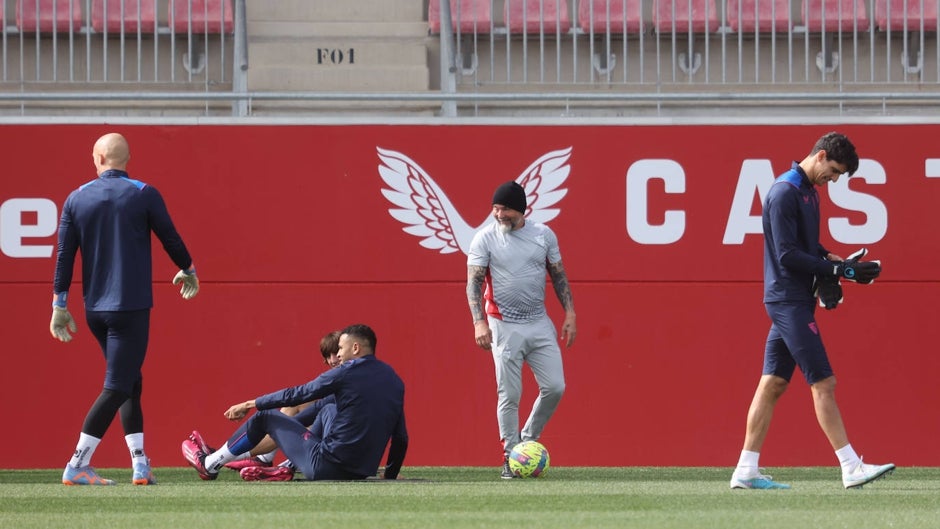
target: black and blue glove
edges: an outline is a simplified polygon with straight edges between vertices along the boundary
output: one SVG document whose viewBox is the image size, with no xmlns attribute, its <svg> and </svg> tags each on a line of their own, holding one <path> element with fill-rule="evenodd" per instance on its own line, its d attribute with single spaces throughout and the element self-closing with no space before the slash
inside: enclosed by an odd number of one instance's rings
<svg viewBox="0 0 940 529">
<path fill-rule="evenodd" d="M 844 278 L 851 281 L 863 284 L 870 284 L 881 274 L 881 265 L 879 260 L 867 261 L 861 261 L 859 260 L 867 254 L 867 249 L 863 248 L 848 257 L 845 261 L 833 263 L 833 275 L 837 278 Z"/>
<path fill-rule="evenodd" d="M 819 299 L 819 305 L 827 310 L 835 309 L 843 300 L 843 291 L 841 286 L 839 277 L 835 276 L 817 276 L 815 282 L 815 288 L 814 295 Z"/>
</svg>

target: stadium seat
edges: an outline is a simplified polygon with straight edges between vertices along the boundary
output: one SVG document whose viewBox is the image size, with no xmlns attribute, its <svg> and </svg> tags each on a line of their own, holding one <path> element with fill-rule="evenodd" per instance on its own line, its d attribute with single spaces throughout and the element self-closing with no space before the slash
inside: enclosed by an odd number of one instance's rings
<svg viewBox="0 0 940 529">
<path fill-rule="evenodd" d="M 504 19 L 509 33 L 514 34 L 526 33 L 535 34 L 542 33 L 546 34 L 567 33 L 570 28 L 570 18 L 567 0 L 505 0 L 505 8 Z"/>
<path fill-rule="evenodd" d="M 653 20 L 656 30 L 662 33 L 667 32 L 691 32 L 700 33 L 717 31 L 720 25 L 719 20 L 719 14 L 716 0 L 653 0 Z"/>
<path fill-rule="evenodd" d="M 791 26 L 790 0 L 728 0 L 727 5 L 726 18 L 732 31 L 751 32 L 788 32 Z"/>
<path fill-rule="evenodd" d="M 187 33 L 190 29 L 194 33 L 231 33 L 233 29 L 234 8 L 232 0 L 191 0 L 191 21 L 190 14 L 189 0 L 169 0 L 168 9 L 169 23 L 175 33 Z"/>
<path fill-rule="evenodd" d="M 642 0 L 579 0 L 578 13 L 579 26 L 584 32 L 605 33 L 609 31 L 613 33 L 640 33 L 645 30 L 642 13 Z"/>
<path fill-rule="evenodd" d="M 62 32 L 77 31 L 81 29 L 83 22 L 82 11 L 81 7 L 85 0 L 17 0 L 16 7 L 16 24 L 20 31 L 27 32 L 34 32 L 38 30 L 42 32 Z"/>
<path fill-rule="evenodd" d="M 92 0 L 92 27 L 97 32 L 121 33 L 122 29 L 126 33 L 135 33 L 139 30 L 144 33 L 151 33 L 155 31 L 156 25 L 156 0 Z"/>
<path fill-rule="evenodd" d="M 811 32 L 835 32 L 840 31 L 847 32 L 868 30 L 870 22 L 867 13 L 867 0 L 803 0 L 802 15 L 807 30 Z"/>
<path fill-rule="evenodd" d="M 492 17 L 490 0 L 450 0 L 452 27 L 455 32 L 459 27 L 460 33 L 490 33 L 492 24 Z M 440 33 L 440 0 L 430 0 L 428 6 L 428 24 L 432 33 Z"/>
<path fill-rule="evenodd" d="M 937 0 L 874 0 L 875 20 L 877 28 L 881 30 L 904 31 L 920 31 L 922 22 L 924 31 L 936 31 L 938 27 L 938 9 Z"/>
</svg>

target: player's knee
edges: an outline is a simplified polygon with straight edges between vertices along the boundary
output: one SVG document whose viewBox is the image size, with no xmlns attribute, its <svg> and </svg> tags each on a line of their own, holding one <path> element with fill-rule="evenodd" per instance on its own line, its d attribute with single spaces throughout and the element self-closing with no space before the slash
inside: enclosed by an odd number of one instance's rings
<svg viewBox="0 0 940 529">
<path fill-rule="evenodd" d="M 786 379 L 778 376 L 766 375 L 762 377 L 759 389 L 762 393 L 776 399 L 783 395 L 789 386 L 789 381 Z"/>
<path fill-rule="evenodd" d="M 131 396 L 129 393 L 115 389 L 106 388 L 102 390 L 101 396 L 104 400 L 112 405 L 119 406 L 129 399 Z"/>
<path fill-rule="evenodd" d="M 564 381 L 559 381 L 559 382 L 547 384 L 541 388 L 541 391 L 543 398 L 556 399 L 560 399 L 564 393 L 566 386 Z"/>
<path fill-rule="evenodd" d="M 142 392 L 142 379 L 138 379 L 134 386 L 130 395 L 130 398 L 135 399 L 140 399 Z"/>
<path fill-rule="evenodd" d="M 267 409 L 263 410 L 257 410 L 251 417 L 258 417 L 258 420 L 266 419 L 275 412 L 280 410 Z"/>
<path fill-rule="evenodd" d="M 500 406 L 518 406 L 519 400 L 520 402 L 522 392 L 521 387 L 516 387 L 508 388 L 505 387 L 497 389 L 497 401 Z"/>
<path fill-rule="evenodd" d="M 814 394 L 821 395 L 829 395 L 834 394 L 836 385 L 836 380 L 835 376 L 831 376 L 812 383 L 811 387 Z"/>
<path fill-rule="evenodd" d="M 508 400 L 498 399 L 497 404 L 497 412 L 501 414 L 506 413 L 517 413 L 519 408 L 519 403 L 520 397 L 518 397 L 514 400 Z"/>
</svg>

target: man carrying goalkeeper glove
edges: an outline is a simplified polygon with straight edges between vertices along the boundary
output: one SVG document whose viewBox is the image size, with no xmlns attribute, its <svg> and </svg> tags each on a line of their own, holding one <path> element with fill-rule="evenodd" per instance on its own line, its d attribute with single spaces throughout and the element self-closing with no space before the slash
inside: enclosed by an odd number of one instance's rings
<svg viewBox="0 0 940 529">
<path fill-rule="evenodd" d="M 766 197 L 762 214 L 764 238 L 764 304 L 772 323 L 765 347 L 763 373 L 749 409 L 743 449 L 730 483 L 731 488 L 760 489 L 790 488 L 760 473 L 758 463 L 760 451 L 767 434 L 776 403 L 786 390 L 795 368 L 799 367 L 811 388 L 818 421 L 841 465 L 844 488 L 859 487 L 894 471 L 894 464 L 876 465 L 863 463 L 849 442 L 834 393 L 836 381 L 814 317 L 816 295 L 825 309 L 834 309 L 842 300 L 841 278 L 867 285 L 879 276 L 881 269 L 879 261 L 861 261 L 867 252 L 863 249 L 844 260 L 828 251 L 819 242 L 820 220 L 818 186 L 837 181 L 845 172 L 850 176 L 858 169 L 859 161 L 854 145 L 844 135 L 833 132 L 820 138 L 808 156 L 777 178 Z"/>
</svg>

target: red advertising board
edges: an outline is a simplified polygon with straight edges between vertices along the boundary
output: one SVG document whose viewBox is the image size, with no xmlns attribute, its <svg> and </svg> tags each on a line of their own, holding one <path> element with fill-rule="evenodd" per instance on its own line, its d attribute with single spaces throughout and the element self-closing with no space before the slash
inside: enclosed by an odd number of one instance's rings
<svg viewBox="0 0 940 529">
<path fill-rule="evenodd" d="M 500 455 L 492 358 L 476 346 L 465 294 L 467 239 L 488 220 L 493 189 L 503 181 L 527 177 L 541 182 L 535 214 L 558 234 L 578 313 L 578 341 L 565 352 L 567 392 L 542 438 L 557 465 L 734 465 L 743 442 L 745 415 L 760 372 L 769 321 L 762 308 L 760 200 L 775 176 L 806 155 L 819 135 L 835 128 L 851 136 L 863 158 L 857 175 L 821 190 L 824 245 L 844 256 L 863 246 L 884 263 L 884 274 L 873 286 L 846 285 L 843 306 L 816 314 L 839 382 L 838 396 L 852 444 L 869 459 L 907 465 L 940 465 L 940 454 L 906 449 L 910 439 L 935 438 L 940 428 L 932 413 L 939 406 L 936 309 L 940 288 L 940 241 L 934 232 L 940 195 L 940 157 L 934 126 L 911 125 L 782 126 L 294 125 L 0 125 L 6 174 L 0 187 L 0 291 L 3 337 L 2 396 L 7 408 L 7 434 L 0 439 L 0 468 L 63 467 L 73 449 L 86 411 L 100 390 L 104 361 L 85 324 L 76 283 L 71 308 L 80 326 L 75 341 L 61 344 L 47 334 L 57 218 L 67 193 L 95 177 L 90 148 L 101 133 L 120 130 L 132 144 L 131 176 L 159 188 L 200 270 L 200 296 L 185 303 L 171 284 L 174 266 L 155 244 L 155 304 L 144 385 L 147 449 L 156 466 L 184 465 L 178 444 L 195 427 L 219 445 L 235 426 L 221 416 L 228 405 L 312 378 L 321 369 L 316 344 L 327 331 L 358 322 L 370 324 L 379 335 L 378 356 L 392 364 L 404 379 L 411 445 L 405 465 L 498 465 Z M 766 465 L 835 465 L 836 459 L 816 424 L 808 387 L 798 374 L 780 405 L 761 461 Z M 117 418 L 95 456 L 96 466 L 129 465 Z M 533 381 L 527 373 L 523 415 L 536 395 Z M 561 310 L 549 287 L 548 306 L 557 323 Z"/>
</svg>

